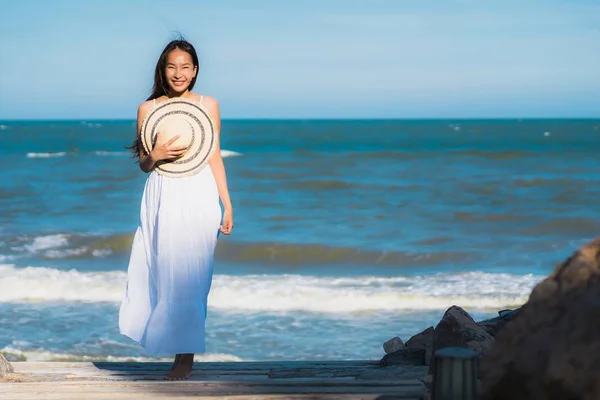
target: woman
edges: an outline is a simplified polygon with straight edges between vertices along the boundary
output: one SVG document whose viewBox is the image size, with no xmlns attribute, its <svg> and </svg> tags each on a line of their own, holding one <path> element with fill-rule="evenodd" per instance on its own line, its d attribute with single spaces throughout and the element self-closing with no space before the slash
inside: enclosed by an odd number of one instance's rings
<svg viewBox="0 0 600 400">
<path fill-rule="evenodd" d="M 140 144 L 139 134 L 144 118 L 156 105 L 173 97 L 182 97 L 201 102 L 211 114 L 216 132 L 220 131 L 219 105 L 216 99 L 192 93 L 198 71 L 198 58 L 194 47 L 185 40 L 176 40 L 169 43 L 160 56 L 156 66 L 152 96 L 138 107 L 137 122 L 138 135 L 131 147 L 143 172 L 149 172 L 141 204 L 140 222 L 135 235 L 128 270 L 126 293 L 120 309 L 119 326 L 121 333 L 140 343 L 148 353 L 158 355 L 176 354 L 172 368 L 165 378 L 171 380 L 188 379 L 192 373 L 194 353 L 203 353 L 205 349 L 205 323 L 207 308 L 207 298 L 211 285 L 213 269 L 213 257 L 219 231 L 224 234 L 229 235 L 233 227 L 232 209 L 223 162 L 218 144 L 207 165 L 195 175 L 177 178 L 166 177 L 152 170 L 157 161 L 175 158 L 183 154 L 186 149 L 173 144 L 177 136 L 168 141 L 161 140 L 160 132 L 151 153 L 146 154 Z M 219 197 L 223 205 L 222 216 Z"/>
</svg>

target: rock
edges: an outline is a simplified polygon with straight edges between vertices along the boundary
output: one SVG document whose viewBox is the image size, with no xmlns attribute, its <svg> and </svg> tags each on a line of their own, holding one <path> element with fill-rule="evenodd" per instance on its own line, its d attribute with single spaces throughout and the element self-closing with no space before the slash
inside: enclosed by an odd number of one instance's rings
<svg viewBox="0 0 600 400">
<path fill-rule="evenodd" d="M 549 276 L 535 286 L 526 305 L 497 333 L 494 345 L 482 360 L 480 371 L 482 376 L 481 387 L 482 400 L 515 400 L 520 399 L 543 400 L 600 399 L 600 331 L 597 327 L 600 323 L 600 237 L 577 251 L 564 262 L 557 266 Z"/>
<path fill-rule="evenodd" d="M 434 327 L 429 327 L 420 333 L 410 338 L 406 343 L 406 348 L 410 350 L 425 350 L 425 360 L 424 365 L 429 365 L 432 357 L 433 351 Z"/>
<path fill-rule="evenodd" d="M 425 351 L 425 365 L 430 366 L 431 363 L 433 358 L 433 339 L 431 342 L 427 344 Z"/>
<path fill-rule="evenodd" d="M 433 353 L 439 349 L 447 347 L 462 347 L 471 349 L 481 356 L 485 354 L 490 348 L 494 342 L 494 338 L 479 326 L 467 312 L 458 306 L 452 306 L 446 312 L 434 330 Z"/>
<path fill-rule="evenodd" d="M 406 348 L 411 350 L 426 349 L 427 345 L 433 342 L 434 333 L 434 329 L 432 326 L 419 333 L 409 339 L 406 343 Z"/>
<path fill-rule="evenodd" d="M 0 353 L 0 378 L 2 378 L 9 374 L 14 372 L 14 370 L 12 366 L 6 359 L 2 353 Z"/>
<path fill-rule="evenodd" d="M 497 333 L 506 323 L 514 318 L 518 313 L 520 309 L 515 310 L 503 310 L 499 312 L 499 316 L 494 318 L 478 322 L 476 324 L 489 334 L 494 337 Z"/>
<path fill-rule="evenodd" d="M 405 349 L 405 345 L 403 341 L 399 337 L 395 337 L 383 343 L 383 347 L 386 354 L 388 354 Z"/>
<path fill-rule="evenodd" d="M 411 350 L 405 349 L 392 353 L 386 354 L 380 361 L 380 366 L 405 365 L 410 365 L 421 366 L 425 365 L 425 350 Z"/>
</svg>

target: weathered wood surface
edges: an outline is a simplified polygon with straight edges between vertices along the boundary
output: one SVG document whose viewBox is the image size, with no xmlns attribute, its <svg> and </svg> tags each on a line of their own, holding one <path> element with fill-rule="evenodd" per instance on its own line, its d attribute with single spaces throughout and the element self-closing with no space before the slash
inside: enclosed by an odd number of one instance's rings
<svg viewBox="0 0 600 400">
<path fill-rule="evenodd" d="M 170 399 L 176 398 L 256 400 L 311 399 L 374 400 L 410 399 L 415 400 L 423 399 L 427 392 L 422 380 L 427 375 L 427 367 L 404 366 L 382 367 L 376 361 L 326 361 L 322 362 L 290 361 L 286 362 L 200 362 L 195 364 L 193 377 L 186 381 L 166 381 L 162 379 L 170 367 L 170 363 L 68 362 L 12 362 L 15 372 L 0 382 L 0 399 L 31 400 L 35 399 L 62 400 L 94 400 L 98 399 L 121 400 L 133 400 L 153 398 Z"/>
</svg>

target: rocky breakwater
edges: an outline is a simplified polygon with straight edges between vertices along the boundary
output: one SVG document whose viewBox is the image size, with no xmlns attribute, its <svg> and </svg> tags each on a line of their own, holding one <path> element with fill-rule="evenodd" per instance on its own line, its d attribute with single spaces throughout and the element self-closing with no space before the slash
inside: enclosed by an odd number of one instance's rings
<svg viewBox="0 0 600 400">
<path fill-rule="evenodd" d="M 386 353 L 380 361 L 380 365 L 386 369 L 410 368 L 414 378 L 420 379 L 429 390 L 431 390 L 433 366 L 432 362 L 435 351 L 447 347 L 462 347 L 474 350 L 480 358 L 489 352 L 494 342 L 494 337 L 507 322 L 513 318 L 520 310 L 500 310 L 498 317 L 478 322 L 473 319 L 465 310 L 458 306 L 453 306 L 448 309 L 435 327 L 431 326 L 414 336 L 404 343 L 400 337 L 395 337 L 385 342 L 383 346 Z"/>
<path fill-rule="evenodd" d="M 522 307 L 522 311 L 498 333 L 494 344 L 481 363 L 481 392 L 483 400 L 549 400 L 600 399 L 600 237 L 581 248 L 561 264 L 545 279 L 535 286 L 527 303 Z"/>
<path fill-rule="evenodd" d="M 431 326 L 411 338 L 405 343 L 398 337 L 393 338 L 384 343 L 383 347 L 386 354 L 380 361 L 380 366 L 405 365 L 413 365 L 430 366 L 435 352 L 439 349 L 447 347 L 462 347 L 472 349 L 482 357 L 489 352 L 494 342 L 494 338 L 503 326 L 517 315 L 521 309 L 499 311 L 498 317 L 477 322 L 461 307 L 454 305 L 448 309 L 435 327 Z"/>
<path fill-rule="evenodd" d="M 398 337 L 391 339 L 384 344 L 385 355 L 380 362 L 381 366 L 408 365 L 430 365 L 435 351 L 445 347 L 461 347 L 473 349 L 480 356 L 479 371 L 481 400 L 585 400 L 600 399 L 600 237 L 578 250 L 556 267 L 552 273 L 534 287 L 526 304 L 518 309 L 500 311 L 497 318 L 477 322 L 465 311 L 457 306 L 450 307 L 435 327 L 430 327 L 411 338 L 405 343 Z"/>
</svg>

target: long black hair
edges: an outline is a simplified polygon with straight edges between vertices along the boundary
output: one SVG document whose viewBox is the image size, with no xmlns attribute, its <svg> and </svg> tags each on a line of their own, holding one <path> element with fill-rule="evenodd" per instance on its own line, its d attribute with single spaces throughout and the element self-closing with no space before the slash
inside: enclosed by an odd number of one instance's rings
<svg viewBox="0 0 600 400">
<path fill-rule="evenodd" d="M 197 53 L 193 45 L 181 36 L 177 39 L 173 40 L 167 44 L 160 55 L 155 68 L 153 87 L 150 96 L 145 100 L 152 100 L 168 94 L 169 90 L 169 87 L 166 76 L 166 67 L 168 55 L 172 50 L 180 50 L 188 53 L 192 59 L 194 67 L 199 67 L 199 61 Z M 142 148 L 139 139 L 139 132 L 136 132 L 136 135 L 131 146 L 127 146 L 126 148 L 132 150 L 134 158 L 137 158 Z M 192 90 L 196 82 L 197 76 L 197 75 L 193 77 L 187 90 Z"/>
</svg>

